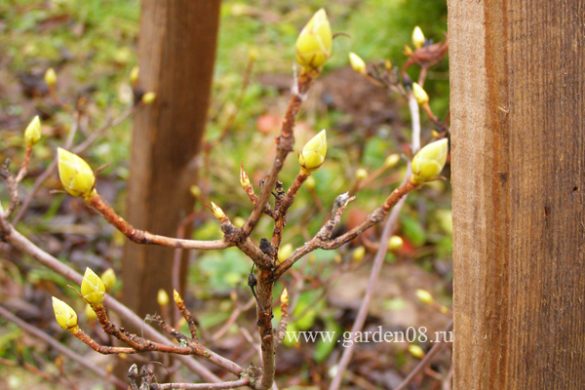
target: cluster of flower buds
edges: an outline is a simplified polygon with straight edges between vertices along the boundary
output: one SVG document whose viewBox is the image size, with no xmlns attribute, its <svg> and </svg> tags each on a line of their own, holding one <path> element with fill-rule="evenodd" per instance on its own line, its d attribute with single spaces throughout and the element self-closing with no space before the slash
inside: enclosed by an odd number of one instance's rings
<svg viewBox="0 0 585 390">
<path fill-rule="evenodd" d="M 95 320 L 96 314 L 92 307 L 101 306 L 104 300 L 106 288 L 102 280 L 91 268 L 86 268 L 80 288 L 81 295 L 86 302 L 85 315 L 88 320 Z M 78 323 L 78 318 L 76 313 L 73 308 L 66 303 L 56 297 L 52 297 L 52 304 L 55 318 L 60 327 L 74 334 L 79 332 Z"/>
<path fill-rule="evenodd" d="M 332 51 L 332 35 L 330 25 L 325 10 L 319 9 L 302 30 L 297 39 L 296 44 L 296 59 L 298 64 L 302 67 L 303 71 L 311 72 L 320 70 L 331 55 Z"/>
</svg>

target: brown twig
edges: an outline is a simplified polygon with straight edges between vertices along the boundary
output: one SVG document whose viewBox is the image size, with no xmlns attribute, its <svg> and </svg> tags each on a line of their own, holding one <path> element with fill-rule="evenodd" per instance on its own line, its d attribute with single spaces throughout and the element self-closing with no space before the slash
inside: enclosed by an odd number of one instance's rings
<svg viewBox="0 0 585 390">
<path fill-rule="evenodd" d="M 407 194 L 418 187 L 408 179 L 387 197 L 383 205 L 369 214 L 368 218 L 359 225 L 334 239 L 330 239 L 330 235 L 337 224 L 340 218 L 339 212 L 332 213 L 332 217 L 313 238 L 294 251 L 289 258 L 285 260 L 279 265 L 275 271 L 276 280 L 280 277 L 299 260 L 307 254 L 317 249 L 335 249 L 346 243 L 351 241 L 373 226 L 378 223 L 386 216 L 390 209 L 395 205 Z"/>
<path fill-rule="evenodd" d="M 102 354 L 133 354 L 139 352 L 133 348 L 108 346 L 101 345 L 94 340 L 88 335 L 79 328 L 71 332 L 75 337 L 94 350 Z"/>
<path fill-rule="evenodd" d="M 217 383 L 201 383 L 197 384 L 187 383 L 175 383 L 155 384 L 151 384 L 151 389 L 156 390 L 179 389 L 204 390 L 210 390 L 233 389 L 249 385 L 251 380 L 248 378 L 244 378 L 234 381 L 223 382 Z"/>
<path fill-rule="evenodd" d="M 207 241 L 183 239 L 175 238 L 153 234 L 143 230 L 137 229 L 116 213 L 101 197 L 96 191 L 86 202 L 90 206 L 98 212 L 111 224 L 132 241 L 141 244 L 152 244 L 175 248 L 208 250 L 213 249 L 222 249 L 234 245 L 223 240 L 213 240 Z"/>
<path fill-rule="evenodd" d="M 263 188 L 257 203 L 242 230 L 244 236 L 247 237 L 253 230 L 261 216 L 272 192 L 287 155 L 292 151 L 294 144 L 294 126 L 296 117 L 299 111 L 305 95 L 309 89 L 313 79 L 313 76 L 307 73 L 302 73 L 299 77 L 294 87 L 294 91 L 291 95 L 281 128 L 280 136 L 276 139 L 277 148 L 271 169 L 268 175 L 265 179 Z"/>
<path fill-rule="evenodd" d="M 274 215 L 275 223 L 272 238 L 272 245 L 276 252 L 278 251 L 282 240 L 282 236 L 286 222 L 286 217 L 288 209 L 290 208 L 299 189 L 309 176 L 310 172 L 304 169 L 301 169 L 294 181 L 284 196 L 276 201 Z"/>
</svg>

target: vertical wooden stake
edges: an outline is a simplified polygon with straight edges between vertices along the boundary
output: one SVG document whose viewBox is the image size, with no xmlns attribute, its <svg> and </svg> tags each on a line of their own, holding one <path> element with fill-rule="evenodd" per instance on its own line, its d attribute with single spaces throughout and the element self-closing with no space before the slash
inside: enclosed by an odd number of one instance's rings
<svg viewBox="0 0 585 390">
<path fill-rule="evenodd" d="M 452 170 L 454 233 L 455 389 L 584 389 L 585 383 L 585 2 L 564 0 L 493 0 L 449 0 L 449 22 L 452 122 Z"/>
<path fill-rule="evenodd" d="M 133 131 L 131 165 L 128 199 L 128 220 L 136 226 L 157 233 L 174 236 L 180 221 L 193 208 L 193 200 L 188 190 L 195 178 L 193 159 L 198 150 L 205 126 L 215 54 L 219 17 L 220 0 L 142 0 L 140 35 L 139 40 L 140 86 L 144 91 L 153 91 L 158 95 L 154 104 L 140 111 L 136 118 Z M 156 294 L 159 287 L 171 292 L 172 249 L 127 243 L 123 260 L 124 301 L 140 315 L 157 312 Z"/>
</svg>

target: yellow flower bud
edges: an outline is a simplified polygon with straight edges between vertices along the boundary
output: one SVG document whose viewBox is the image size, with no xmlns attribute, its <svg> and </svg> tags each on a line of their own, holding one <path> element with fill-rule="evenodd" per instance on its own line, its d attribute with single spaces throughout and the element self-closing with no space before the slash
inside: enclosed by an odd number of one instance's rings
<svg viewBox="0 0 585 390">
<path fill-rule="evenodd" d="M 168 305 L 169 301 L 169 297 L 167 293 L 164 289 L 159 289 L 157 293 L 157 301 L 158 305 L 163 307 Z"/>
<path fill-rule="evenodd" d="M 400 236 L 394 235 L 388 240 L 388 249 L 392 251 L 397 251 L 401 249 L 404 243 L 402 238 Z"/>
<path fill-rule="evenodd" d="M 305 69 L 314 70 L 319 70 L 331 55 L 332 49 L 332 35 L 330 26 L 325 9 L 319 9 L 302 30 L 297 39 L 296 44 L 296 57 L 297 63 Z"/>
<path fill-rule="evenodd" d="M 106 291 L 111 291 L 114 286 L 115 286 L 117 279 L 116 275 L 113 269 L 109 268 L 101 274 L 101 279 L 105 287 Z"/>
<path fill-rule="evenodd" d="M 90 166 L 80 157 L 62 148 L 58 148 L 58 169 L 60 180 L 64 189 L 71 195 L 73 196 L 86 198 L 92 195 L 95 184 L 95 176 Z"/>
<path fill-rule="evenodd" d="M 421 48 L 425 43 L 425 39 L 426 41 L 424 34 L 422 30 L 419 26 L 417 26 L 413 29 L 412 36 L 412 42 L 415 48 Z"/>
<path fill-rule="evenodd" d="M 286 244 L 280 247 L 277 254 L 277 259 L 279 263 L 280 263 L 287 259 L 293 252 L 293 245 L 289 243 Z"/>
<path fill-rule="evenodd" d="M 314 190 L 316 186 L 316 183 L 314 177 L 310 176 L 306 179 L 305 184 L 306 188 L 310 190 Z"/>
<path fill-rule="evenodd" d="M 53 68 L 48 68 L 45 73 L 44 76 L 44 80 L 48 87 L 51 89 L 55 87 L 57 83 L 57 77 L 56 73 Z"/>
<path fill-rule="evenodd" d="M 280 299 L 281 304 L 286 305 L 288 305 L 289 301 L 289 299 L 288 292 L 286 288 L 284 288 L 281 294 Z"/>
<path fill-rule="evenodd" d="M 412 49 L 409 45 L 405 45 L 403 49 L 403 54 L 407 56 L 411 56 L 413 54 L 413 50 Z"/>
<path fill-rule="evenodd" d="M 173 298 L 176 304 L 181 305 L 179 304 L 184 304 L 184 302 L 181 296 L 177 290 L 173 290 Z"/>
<path fill-rule="evenodd" d="M 423 349 L 419 346 L 415 344 L 412 344 L 408 346 L 408 352 L 414 357 L 418 359 L 422 359 L 423 358 L 425 354 Z"/>
<path fill-rule="evenodd" d="M 213 216 L 221 222 L 223 222 L 227 221 L 227 217 L 226 216 L 222 209 L 213 202 L 210 202 L 210 206 Z"/>
<path fill-rule="evenodd" d="M 397 165 L 400 161 L 400 155 L 396 154 L 391 154 L 385 159 L 384 163 L 384 167 L 388 169 L 391 168 L 392 168 Z"/>
<path fill-rule="evenodd" d="M 305 144 L 299 156 L 299 164 L 305 169 L 309 171 L 315 170 L 321 166 L 325 160 L 327 149 L 326 130 L 322 130 Z"/>
<path fill-rule="evenodd" d="M 105 286 L 103 282 L 99 276 L 95 272 L 87 267 L 81 284 L 81 293 L 85 301 L 90 304 L 96 305 L 100 305 L 103 303 L 105 294 Z"/>
<path fill-rule="evenodd" d="M 365 75 L 367 72 L 366 64 L 362 58 L 356 54 L 352 52 L 349 53 L 349 58 L 350 64 L 353 70 L 358 73 Z"/>
<path fill-rule="evenodd" d="M 356 171 L 355 176 L 356 180 L 360 180 L 359 181 L 363 180 L 367 178 L 368 174 L 367 170 L 363 169 L 364 168 L 360 168 Z"/>
<path fill-rule="evenodd" d="M 361 262 L 363 259 L 366 253 L 366 251 L 365 247 L 362 246 L 355 248 L 352 254 L 352 259 L 356 262 Z"/>
<path fill-rule="evenodd" d="M 147 92 L 142 96 L 142 100 L 141 100 L 144 105 L 150 105 L 155 101 L 157 96 L 156 95 L 154 92 Z"/>
<path fill-rule="evenodd" d="M 94 321 L 97 319 L 97 315 L 93 309 L 89 304 L 86 304 L 85 309 L 85 316 L 88 321 Z"/>
<path fill-rule="evenodd" d="M 139 68 L 140 67 L 136 66 L 131 69 L 130 76 L 129 75 L 130 82 L 133 87 L 137 86 L 139 78 Z"/>
<path fill-rule="evenodd" d="M 39 141 L 41 137 L 41 122 L 39 117 L 37 114 L 31 121 L 26 128 L 24 134 L 25 143 L 27 147 L 31 147 Z"/>
<path fill-rule="evenodd" d="M 392 69 L 393 65 L 391 60 L 388 59 L 384 61 L 384 65 L 387 71 L 390 71 Z"/>
<path fill-rule="evenodd" d="M 427 93 L 418 83 L 414 82 L 412 85 L 412 88 L 413 94 L 416 100 L 419 105 L 423 105 L 429 102 L 429 97 Z"/>
<path fill-rule="evenodd" d="M 55 297 L 52 297 L 52 304 L 55 317 L 56 321 L 62 329 L 67 330 L 71 332 L 76 332 L 78 328 L 78 320 L 77 315 L 73 309 L 69 305 Z"/>
<path fill-rule="evenodd" d="M 421 303 L 429 305 L 433 304 L 434 300 L 434 299 L 431 294 L 426 290 L 422 289 L 418 289 L 414 292 L 417 298 Z"/>
<path fill-rule="evenodd" d="M 448 148 L 448 139 L 443 139 L 429 143 L 418 152 L 417 152 L 412 161 L 412 172 L 411 181 L 416 184 L 421 184 L 436 179 L 441 172 L 447 160 Z"/>
</svg>

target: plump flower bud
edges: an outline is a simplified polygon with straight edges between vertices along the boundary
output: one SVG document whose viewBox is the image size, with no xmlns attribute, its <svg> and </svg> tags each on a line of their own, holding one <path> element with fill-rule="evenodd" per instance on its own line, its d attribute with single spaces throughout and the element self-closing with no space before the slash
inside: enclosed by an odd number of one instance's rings
<svg viewBox="0 0 585 390">
<path fill-rule="evenodd" d="M 215 218 L 221 222 L 226 222 L 228 218 L 227 217 L 222 209 L 213 202 L 210 202 L 210 206 L 212 213 Z"/>
<path fill-rule="evenodd" d="M 385 159 L 384 163 L 384 167 L 388 169 L 391 168 L 392 168 L 397 165 L 400 161 L 400 155 L 396 154 L 391 154 Z"/>
<path fill-rule="evenodd" d="M 74 332 L 78 329 L 78 320 L 77 315 L 73 309 L 67 304 L 61 300 L 55 297 L 52 297 L 52 304 L 55 318 L 60 327 L 64 329 L 69 331 Z"/>
<path fill-rule="evenodd" d="M 116 274 L 112 268 L 109 268 L 101 274 L 101 279 L 105 287 L 106 291 L 111 291 L 115 285 L 117 280 Z"/>
<path fill-rule="evenodd" d="M 157 293 L 157 302 L 159 306 L 167 306 L 169 302 L 169 297 L 167 293 L 164 289 L 159 289 Z"/>
<path fill-rule="evenodd" d="M 151 105 L 156 99 L 156 94 L 153 92 L 148 92 L 143 95 L 141 100 L 142 104 L 147 105 Z"/>
<path fill-rule="evenodd" d="M 350 64 L 353 70 L 358 73 L 365 75 L 367 73 L 366 64 L 362 58 L 356 54 L 352 52 L 349 53 L 349 58 Z"/>
<path fill-rule="evenodd" d="M 93 193 L 95 182 L 95 176 L 90 166 L 81 158 L 75 154 L 61 148 L 58 148 L 58 168 L 60 180 L 64 189 L 72 196 L 88 198 Z"/>
<path fill-rule="evenodd" d="M 299 164 L 305 169 L 309 171 L 315 170 L 321 166 L 325 160 L 327 149 L 326 130 L 322 130 L 305 144 L 299 156 Z"/>
<path fill-rule="evenodd" d="M 412 85 L 412 88 L 413 94 L 416 100 L 419 105 L 423 105 L 429 102 L 429 97 L 427 93 L 418 83 L 414 82 Z"/>
<path fill-rule="evenodd" d="M 417 49 L 422 47 L 425 43 L 425 38 L 424 34 L 422 30 L 419 26 L 417 26 L 413 29 L 412 36 L 412 42 L 415 47 Z"/>
<path fill-rule="evenodd" d="M 97 315 L 93 309 L 89 304 L 86 304 L 85 309 L 85 314 L 86 320 L 90 321 L 94 321 L 97 319 Z"/>
<path fill-rule="evenodd" d="M 286 305 L 288 305 L 289 301 L 289 299 L 288 292 L 286 288 L 284 288 L 281 294 L 280 299 L 281 304 Z"/>
<path fill-rule="evenodd" d="M 430 143 L 417 152 L 412 161 L 412 172 L 411 181 L 416 184 L 421 184 L 436 179 L 443 169 L 447 159 L 448 149 L 448 139 L 442 139 Z"/>
<path fill-rule="evenodd" d="M 422 289 L 418 289 L 414 292 L 417 298 L 421 303 L 426 304 L 428 305 L 433 304 L 434 300 L 431 294 L 426 290 Z"/>
<path fill-rule="evenodd" d="M 85 301 L 90 304 L 97 305 L 101 305 L 104 300 L 105 291 L 106 291 L 104 284 L 100 277 L 92 270 L 87 267 L 81 284 L 81 293 Z"/>
<path fill-rule="evenodd" d="M 293 245 L 289 243 L 287 243 L 279 248 L 277 255 L 277 259 L 279 263 L 280 263 L 287 259 L 292 254 L 293 250 Z"/>
<path fill-rule="evenodd" d="M 129 75 L 130 82 L 133 87 L 136 87 L 138 83 L 139 79 L 139 68 L 140 67 L 136 66 L 131 69 L 130 76 Z"/>
<path fill-rule="evenodd" d="M 332 49 L 332 35 L 330 25 L 325 10 L 319 9 L 302 30 L 296 41 L 296 57 L 297 63 L 306 69 L 315 70 L 319 70 L 331 55 Z"/>
<path fill-rule="evenodd" d="M 31 121 L 26 128 L 24 134 L 25 143 L 27 147 L 31 147 L 39 141 L 41 137 L 41 122 L 39 117 L 37 114 Z"/>
<path fill-rule="evenodd" d="M 404 243 L 403 240 L 400 236 L 394 235 L 388 240 L 388 249 L 392 251 L 396 251 L 400 250 L 403 246 Z"/>
<path fill-rule="evenodd" d="M 414 357 L 418 359 L 422 359 L 424 356 L 425 355 L 424 351 L 420 346 L 415 344 L 412 344 L 408 346 L 408 352 Z"/>
<path fill-rule="evenodd" d="M 56 73 L 53 68 L 48 68 L 45 73 L 44 76 L 44 80 L 48 87 L 51 89 L 55 87 L 57 83 L 57 77 Z"/>
</svg>

